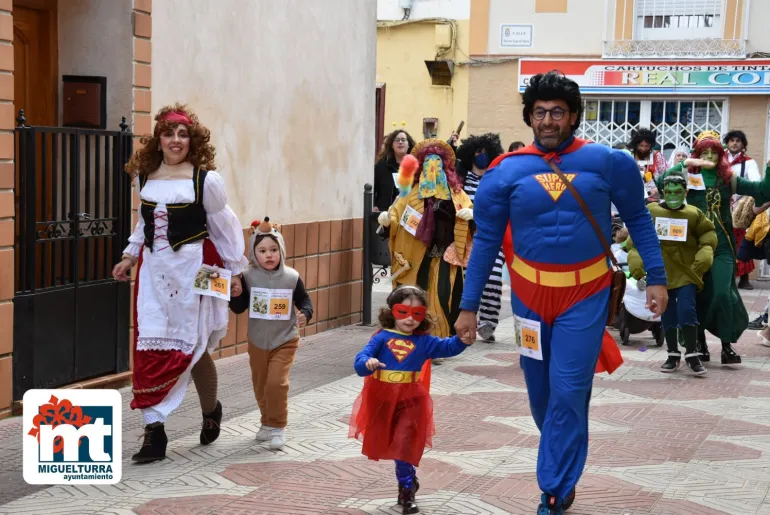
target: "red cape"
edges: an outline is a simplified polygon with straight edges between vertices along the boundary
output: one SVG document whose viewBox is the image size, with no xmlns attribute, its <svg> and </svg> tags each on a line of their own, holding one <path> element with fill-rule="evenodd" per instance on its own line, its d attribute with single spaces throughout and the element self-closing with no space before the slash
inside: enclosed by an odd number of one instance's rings
<svg viewBox="0 0 770 515">
<path fill-rule="evenodd" d="M 550 158 L 550 156 L 558 157 L 558 155 L 571 153 L 583 147 L 584 145 L 594 143 L 591 141 L 579 138 L 574 138 L 573 142 L 561 152 L 557 153 L 555 152 L 547 153 L 540 150 L 533 144 L 523 147 L 515 151 L 505 153 L 499 156 L 489 165 L 489 170 L 495 167 L 506 158 L 515 155 L 536 155 Z"/>
<path fill-rule="evenodd" d="M 622 365 L 623 359 L 617 343 L 611 335 L 605 330 L 602 342 L 602 347 L 596 367 L 596 373 L 607 372 L 610 374 Z M 490 169 L 496 166 L 506 158 L 515 155 L 538 155 L 548 159 L 552 156 L 558 159 L 558 153 L 551 153 L 547 154 L 536 147 L 532 144 L 516 151 L 503 154 L 494 160 L 490 165 Z M 513 282 L 514 278 L 512 267 L 514 252 L 510 221 L 503 239 L 502 247 L 511 279 Z M 587 144 L 593 143 L 591 141 L 575 138 L 572 144 L 559 154 L 571 153 Z"/>
</svg>

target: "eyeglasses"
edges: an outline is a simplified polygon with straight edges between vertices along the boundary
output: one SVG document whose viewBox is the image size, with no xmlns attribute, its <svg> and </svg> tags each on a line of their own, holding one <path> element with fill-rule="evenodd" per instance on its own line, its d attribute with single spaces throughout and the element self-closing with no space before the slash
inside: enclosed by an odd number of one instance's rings
<svg viewBox="0 0 770 515">
<path fill-rule="evenodd" d="M 399 143 L 404 143 L 408 142 L 408 140 L 403 138 L 398 138 L 394 140 L 394 142 Z"/>
<path fill-rule="evenodd" d="M 557 121 L 561 120 L 565 114 L 565 110 L 558 107 L 556 107 L 551 109 L 537 108 L 534 110 L 532 114 L 535 120 L 541 121 L 541 120 L 545 119 L 546 114 L 550 113 L 552 120 Z"/>
<path fill-rule="evenodd" d="M 402 304 L 395 304 L 392 308 L 392 314 L 396 320 L 402 320 L 410 317 L 418 322 L 422 322 L 425 318 L 427 310 L 425 306 L 409 306 Z"/>
</svg>

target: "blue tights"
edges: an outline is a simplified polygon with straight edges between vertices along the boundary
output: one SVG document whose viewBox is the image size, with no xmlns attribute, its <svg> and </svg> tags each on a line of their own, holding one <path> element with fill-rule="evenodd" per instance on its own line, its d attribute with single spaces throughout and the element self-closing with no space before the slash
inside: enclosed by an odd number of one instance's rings
<svg viewBox="0 0 770 515">
<path fill-rule="evenodd" d="M 395 460 L 395 469 L 399 487 L 411 488 L 416 474 L 416 469 L 412 464 L 399 460 Z"/>
</svg>

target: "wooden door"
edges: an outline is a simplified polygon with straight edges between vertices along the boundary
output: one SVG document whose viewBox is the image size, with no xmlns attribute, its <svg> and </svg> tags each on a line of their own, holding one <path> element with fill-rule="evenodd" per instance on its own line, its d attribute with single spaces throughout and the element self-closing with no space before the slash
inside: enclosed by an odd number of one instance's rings
<svg viewBox="0 0 770 515">
<path fill-rule="evenodd" d="M 58 58 L 56 39 L 56 2 L 14 2 L 13 11 L 14 45 L 14 105 L 16 110 L 24 109 L 28 125 L 57 125 L 57 82 L 58 68 L 56 62 Z M 34 4 L 36 8 L 25 7 Z"/>
<path fill-rule="evenodd" d="M 14 61 L 14 106 L 17 114 L 19 109 L 23 109 L 28 126 L 56 126 L 58 119 L 58 65 L 57 4 L 56 0 L 13 0 Z M 54 215 L 51 211 L 51 176 L 55 166 L 49 145 L 43 153 L 37 152 L 35 169 L 36 199 L 34 212 L 27 214 L 39 220 L 52 220 Z M 17 214 L 22 206 L 20 199 L 21 187 L 20 168 L 16 166 L 15 206 Z M 16 233 L 17 239 L 21 228 L 17 215 Z M 36 263 L 39 267 L 43 263 Z"/>
</svg>

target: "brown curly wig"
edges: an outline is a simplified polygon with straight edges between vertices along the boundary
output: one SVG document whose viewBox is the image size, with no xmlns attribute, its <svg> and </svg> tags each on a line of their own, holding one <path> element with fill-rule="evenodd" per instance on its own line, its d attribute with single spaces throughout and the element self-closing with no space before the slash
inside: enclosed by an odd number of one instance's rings
<svg viewBox="0 0 770 515">
<path fill-rule="evenodd" d="M 210 130 L 200 123 L 198 117 L 186 104 L 177 103 L 161 108 L 154 118 L 156 123 L 152 137 L 146 134 L 139 139 L 143 147 L 135 152 L 125 167 L 125 171 L 133 176 L 140 175 L 149 175 L 158 169 L 163 160 L 163 154 L 160 148 L 160 137 L 162 133 L 169 129 L 173 130 L 179 124 L 162 119 L 170 112 L 182 112 L 192 121 L 192 125 L 188 127 L 190 136 L 190 147 L 187 160 L 196 167 L 205 170 L 215 170 L 215 148 L 210 142 Z"/>
</svg>

